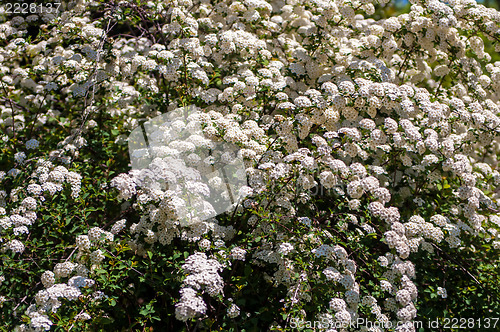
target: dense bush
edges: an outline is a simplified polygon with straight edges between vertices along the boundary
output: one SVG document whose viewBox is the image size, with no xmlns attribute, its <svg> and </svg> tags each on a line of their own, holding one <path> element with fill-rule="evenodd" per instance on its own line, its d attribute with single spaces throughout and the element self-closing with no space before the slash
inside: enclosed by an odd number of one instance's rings
<svg viewBox="0 0 500 332">
<path fill-rule="evenodd" d="M 0 258 L 0 330 L 5 331 L 71 330 L 76 331 L 189 331 L 202 330 L 247 331 L 312 329 L 310 323 L 334 331 L 443 331 L 448 318 L 467 319 L 467 329 L 496 330 L 500 304 L 498 170 L 500 116 L 500 13 L 469 0 L 411 0 L 408 13 L 389 12 L 386 0 L 248 0 L 238 1 L 178 0 L 78 0 L 57 5 L 49 0 L 27 8 L 28 13 L 14 14 L 15 3 L 0 6 Z M 214 176 L 215 164 L 235 166 L 241 160 L 247 185 L 237 187 L 240 199 L 228 196 L 227 176 Z M 152 132 L 144 127 L 176 109 L 182 112 L 166 126 L 160 123 Z M 147 131 L 145 145 L 127 138 L 137 127 Z M 231 208 L 223 214 L 209 203 L 230 200 Z M 215 152 L 214 145 L 237 148 Z M 427 325 L 438 319 L 439 327 Z"/>
</svg>

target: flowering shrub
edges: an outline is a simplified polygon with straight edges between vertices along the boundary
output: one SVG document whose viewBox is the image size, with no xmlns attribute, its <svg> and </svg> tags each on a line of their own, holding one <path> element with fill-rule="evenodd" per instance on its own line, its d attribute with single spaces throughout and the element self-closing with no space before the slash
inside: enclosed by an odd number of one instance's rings
<svg viewBox="0 0 500 332">
<path fill-rule="evenodd" d="M 411 0 L 410 12 L 391 17 L 383 16 L 386 0 L 254 0 L 232 1 L 155 0 L 95 1 L 79 0 L 62 3 L 57 10 L 47 3 L 26 14 L 12 14 L 4 4 L 0 11 L 0 150 L 0 318 L 2 331 L 80 330 L 85 331 L 151 330 L 291 331 L 303 322 L 320 322 L 331 331 L 416 331 L 415 322 L 447 318 L 492 318 L 500 312 L 500 280 L 498 266 L 500 219 L 498 201 L 500 139 L 500 42 L 500 13 L 469 0 Z M 129 134 L 147 122 L 171 111 L 195 107 L 202 111 L 194 117 L 179 118 L 164 130 L 193 134 L 184 141 L 167 139 L 142 168 L 132 168 Z M 242 198 L 220 213 L 209 204 L 193 206 L 185 196 L 192 193 L 203 196 L 226 191 L 227 180 L 213 172 L 215 157 L 230 165 L 242 159 L 247 184 L 239 189 Z M 169 160 L 180 155 L 198 168 L 200 177 L 184 178 Z M 236 151 L 201 158 L 192 152 L 216 142 L 237 147 Z M 162 180 L 188 181 L 184 191 L 154 182 Z M 194 138 L 191 121 L 200 128 Z M 198 179 L 205 175 L 208 186 Z"/>
</svg>

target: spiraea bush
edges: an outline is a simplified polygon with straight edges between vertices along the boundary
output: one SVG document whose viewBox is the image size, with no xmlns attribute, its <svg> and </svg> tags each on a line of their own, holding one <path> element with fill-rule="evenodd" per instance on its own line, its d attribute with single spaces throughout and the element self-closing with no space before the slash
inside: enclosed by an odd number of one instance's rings
<svg viewBox="0 0 500 332">
<path fill-rule="evenodd" d="M 498 329 L 494 319 L 500 314 L 499 238 L 500 222 L 498 156 L 500 152 L 500 13 L 470 0 L 411 0 L 408 11 L 386 16 L 387 0 L 244 0 L 240 1 L 176 0 L 81 0 L 22 7 L 3 2 L 0 8 L 0 281 L 0 330 L 5 331 L 292 331 L 319 322 L 330 331 L 427 331 L 426 322 L 447 319 L 475 319 L 467 328 Z M 209 205 L 201 205 L 205 217 L 179 222 L 190 213 L 189 201 L 172 189 L 153 185 L 144 179 L 168 177 L 183 180 L 178 170 L 167 162 L 171 156 L 188 155 L 188 161 L 208 174 L 214 160 L 197 158 L 194 151 L 207 142 L 231 143 L 239 152 L 220 156 L 228 163 L 242 157 L 248 186 L 240 188 L 245 195 L 228 212 L 215 216 Z M 202 111 L 178 122 L 168 130 L 190 133 L 194 124 L 202 128 L 201 135 L 191 135 L 188 142 L 174 141 L 158 150 L 153 169 L 131 169 L 127 137 L 144 122 L 188 105 Z M 223 178 L 211 176 L 209 185 L 193 180 L 186 184 L 190 191 L 204 196 L 210 188 L 224 189 Z"/>
</svg>

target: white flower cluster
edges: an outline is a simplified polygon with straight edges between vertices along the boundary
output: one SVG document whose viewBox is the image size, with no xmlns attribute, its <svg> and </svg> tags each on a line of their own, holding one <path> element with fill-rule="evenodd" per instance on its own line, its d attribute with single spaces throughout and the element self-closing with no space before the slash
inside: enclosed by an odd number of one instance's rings
<svg viewBox="0 0 500 332">
<path fill-rule="evenodd" d="M 45 271 L 40 278 L 45 289 L 39 291 L 35 296 L 36 306 L 31 306 L 28 310 L 28 315 L 34 315 L 36 322 L 40 321 L 45 329 L 49 331 L 52 321 L 44 314 L 49 311 L 56 312 L 61 305 L 61 298 L 69 300 L 75 300 L 82 296 L 81 288 L 88 288 L 95 285 L 95 281 L 87 277 L 89 272 L 87 268 L 83 265 L 77 264 L 68 261 L 56 264 L 53 271 Z M 67 278 L 69 278 L 66 283 L 55 283 Z M 35 328 L 32 320 L 31 325 Z M 70 277 L 73 273 L 74 276 Z"/>
<path fill-rule="evenodd" d="M 438 287 L 437 290 L 437 295 L 442 296 L 440 297 L 444 299 L 447 298 L 447 291 L 446 289 L 442 287 Z"/>
<path fill-rule="evenodd" d="M 54 195 L 57 191 L 62 191 L 64 187 L 64 182 L 69 183 L 72 191 L 71 195 L 74 199 L 78 197 L 81 189 L 81 177 L 77 172 L 69 171 L 63 166 L 56 166 L 50 161 L 40 158 L 35 162 L 35 170 L 30 176 L 39 181 L 33 180 L 25 187 L 18 187 L 11 191 L 10 198 L 13 202 L 18 202 L 20 193 L 31 195 L 24 198 L 16 208 L 12 207 L 10 215 L 1 214 L 0 223 L 0 232 L 7 234 L 7 230 L 16 237 L 25 234 L 29 234 L 29 227 L 33 226 L 38 218 L 36 211 L 44 203 L 45 199 L 44 193 L 46 192 L 50 195 Z M 12 239 L 3 245 L 2 250 L 10 250 L 16 253 L 23 253 L 26 247 L 20 239 Z M 2 200 L 2 191 L 0 191 L 0 200 Z"/>
<path fill-rule="evenodd" d="M 124 199 L 124 200 L 128 199 L 133 196 L 136 192 L 136 185 L 132 178 L 126 174 L 120 174 L 120 175 L 112 179 L 110 186 L 113 187 L 117 188 L 120 193 L 118 199 Z"/>
<path fill-rule="evenodd" d="M 177 320 L 186 321 L 197 316 L 205 314 L 207 307 L 201 296 L 197 295 L 197 291 L 191 288 L 187 287 L 181 289 L 180 292 L 181 296 L 180 301 L 176 304 L 176 308 L 175 312 Z"/>
<path fill-rule="evenodd" d="M 222 270 L 222 266 L 216 259 L 207 259 L 207 255 L 198 252 L 188 257 L 181 268 L 189 275 L 183 280 L 183 287 L 180 291 L 181 296 L 180 300 L 176 305 L 176 318 L 183 321 L 196 317 L 205 313 L 207 307 L 201 296 L 197 293 L 202 290 L 206 291 L 209 295 L 214 296 L 218 294 L 222 294 L 224 283 L 218 272 Z"/>
<path fill-rule="evenodd" d="M 183 284 L 188 287 L 199 290 L 202 289 L 212 296 L 222 293 L 223 281 L 218 272 L 222 270 L 222 266 L 216 259 L 207 259 L 207 256 L 203 253 L 195 253 L 187 258 L 185 262 L 182 266 L 182 269 L 189 275 L 184 279 Z"/>
<path fill-rule="evenodd" d="M 230 318 L 235 318 L 239 316 L 240 314 L 240 309 L 237 305 L 233 304 L 231 304 L 227 311 Z"/>
</svg>

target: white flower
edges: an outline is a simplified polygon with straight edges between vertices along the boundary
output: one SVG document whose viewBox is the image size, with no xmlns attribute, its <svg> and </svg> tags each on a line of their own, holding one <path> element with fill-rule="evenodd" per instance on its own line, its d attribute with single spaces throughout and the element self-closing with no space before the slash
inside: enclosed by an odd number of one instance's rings
<svg viewBox="0 0 500 332">
<path fill-rule="evenodd" d="M 17 152 L 16 154 L 15 152 L 14 158 L 17 163 L 23 163 L 26 157 L 26 154 L 23 152 Z"/>
<path fill-rule="evenodd" d="M 339 298 L 332 298 L 329 303 L 330 309 L 336 311 L 334 312 L 339 312 L 345 310 L 346 308 L 346 302 L 343 300 Z"/>
<path fill-rule="evenodd" d="M 286 256 L 287 255 L 292 251 L 293 251 L 294 247 L 292 244 L 285 242 L 286 243 L 281 243 L 279 246 L 279 250 L 282 254 Z"/>
<path fill-rule="evenodd" d="M 237 305 L 233 304 L 231 304 L 228 310 L 228 315 L 230 318 L 234 318 L 240 315 L 240 309 Z"/>
<path fill-rule="evenodd" d="M 438 287 L 437 290 L 437 295 L 441 296 L 442 299 L 447 298 L 447 291 L 446 289 L 442 287 Z"/>
<path fill-rule="evenodd" d="M 240 260 L 244 261 L 245 260 L 246 250 L 242 249 L 238 247 L 236 247 L 231 250 L 231 256 L 233 259 Z"/>
<path fill-rule="evenodd" d="M 10 169 L 7 173 L 7 175 L 14 177 L 17 177 L 21 172 L 21 170 L 14 168 Z"/>
<path fill-rule="evenodd" d="M 35 139 L 31 139 L 26 142 L 26 148 L 29 149 L 34 149 L 38 148 L 39 144 L 39 142 Z"/>
<path fill-rule="evenodd" d="M 307 227 L 311 227 L 311 222 L 310 218 L 306 217 L 300 217 L 299 216 L 298 221 L 301 223 L 307 226 Z"/>
<path fill-rule="evenodd" d="M 25 249 L 25 247 L 23 243 L 18 240 L 11 240 L 11 241 L 7 243 L 7 248 L 11 250 L 16 253 L 22 253 Z"/>
<path fill-rule="evenodd" d="M 183 321 L 194 318 L 205 313 L 207 309 L 206 305 L 201 297 L 197 295 L 196 291 L 191 288 L 187 287 L 180 290 L 181 296 L 180 302 L 175 305 L 175 311 L 176 319 Z"/>
<path fill-rule="evenodd" d="M 91 318 L 91 316 L 87 313 L 84 312 L 77 314 L 75 317 L 76 320 L 79 321 L 83 321 L 90 320 Z"/>
</svg>

